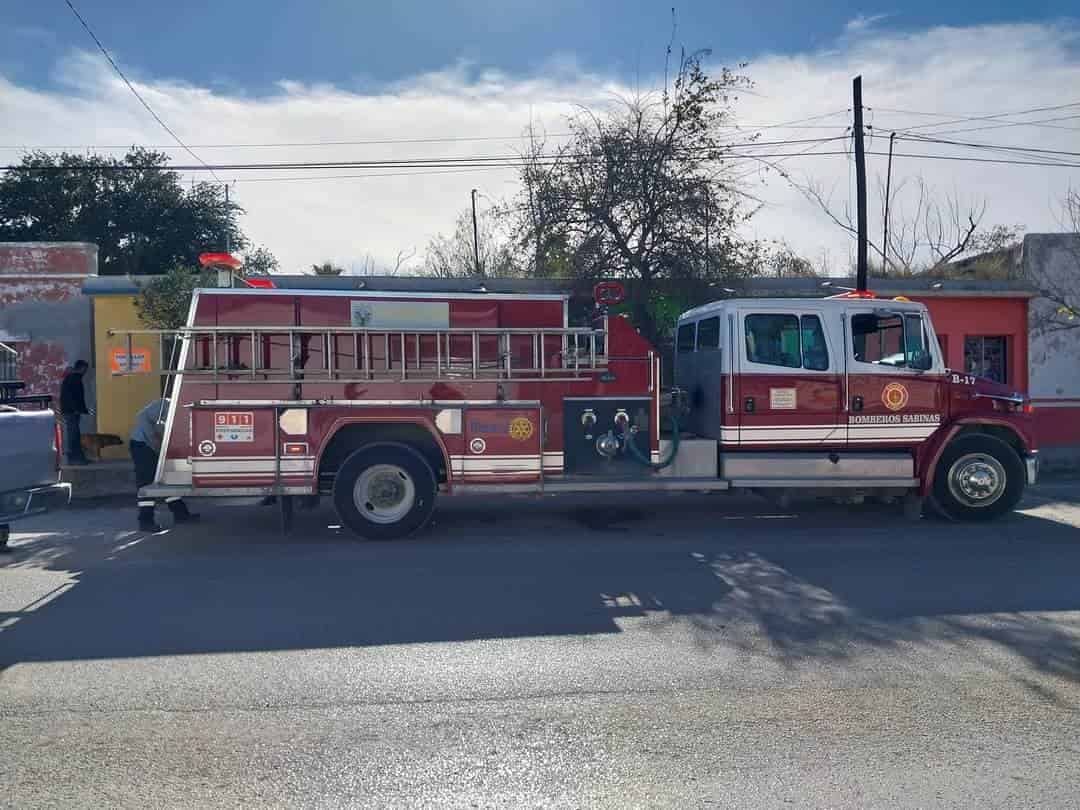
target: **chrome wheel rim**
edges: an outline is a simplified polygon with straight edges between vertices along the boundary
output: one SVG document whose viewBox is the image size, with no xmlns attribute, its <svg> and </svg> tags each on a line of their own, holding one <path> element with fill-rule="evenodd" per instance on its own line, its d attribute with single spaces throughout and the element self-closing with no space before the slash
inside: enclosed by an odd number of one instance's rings
<svg viewBox="0 0 1080 810">
<path fill-rule="evenodd" d="M 391 524 L 400 521 L 412 510 L 416 500 L 416 487 L 409 473 L 399 466 L 390 464 L 378 464 L 367 468 L 359 476 L 354 487 L 353 498 L 358 511 L 369 521 L 379 524 Z"/>
<path fill-rule="evenodd" d="M 983 453 L 973 453 L 961 457 L 955 461 L 949 471 L 948 482 L 950 492 L 955 499 L 964 505 L 977 508 L 988 507 L 1000 499 L 1004 493 L 1007 485 L 1007 474 L 1001 462 L 993 456 Z"/>
</svg>

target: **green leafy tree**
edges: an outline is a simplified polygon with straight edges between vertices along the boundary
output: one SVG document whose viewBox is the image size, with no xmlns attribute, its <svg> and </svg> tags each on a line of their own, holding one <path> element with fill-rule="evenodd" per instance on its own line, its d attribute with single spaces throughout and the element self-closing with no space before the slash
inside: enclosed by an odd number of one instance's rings
<svg viewBox="0 0 1080 810">
<path fill-rule="evenodd" d="M 280 269 L 280 263 L 274 254 L 264 246 L 257 246 L 242 255 L 244 275 L 263 276 L 275 273 Z"/>
<path fill-rule="evenodd" d="M 237 222 L 242 209 L 232 203 L 225 203 L 223 187 L 203 182 L 185 189 L 178 174 L 167 169 L 168 155 L 135 147 L 122 158 L 37 152 L 24 156 L 20 164 L 0 177 L 0 241 L 84 241 L 98 244 L 100 274 L 158 274 L 177 264 L 196 265 L 199 253 L 221 248 L 229 238 L 234 249 L 242 250 L 247 244 Z"/>
<path fill-rule="evenodd" d="M 340 276 L 344 271 L 343 267 L 335 265 L 331 261 L 326 261 L 320 264 L 313 264 L 311 270 L 312 274 L 318 276 Z"/>
<path fill-rule="evenodd" d="M 207 271 L 200 271 L 187 266 L 176 265 L 163 274 L 157 276 L 143 286 L 135 302 L 137 311 L 141 319 L 148 327 L 156 329 L 177 329 L 185 325 L 193 293 L 197 288 L 215 286 L 214 273 Z"/>
</svg>

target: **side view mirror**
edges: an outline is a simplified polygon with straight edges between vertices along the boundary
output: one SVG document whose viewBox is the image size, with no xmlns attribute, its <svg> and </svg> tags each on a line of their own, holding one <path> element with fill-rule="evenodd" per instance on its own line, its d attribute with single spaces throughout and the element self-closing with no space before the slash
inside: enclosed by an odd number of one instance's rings
<svg viewBox="0 0 1080 810">
<path fill-rule="evenodd" d="M 919 371 L 927 371 L 931 369 L 933 364 L 932 354 L 929 351 L 919 350 L 912 353 L 910 367 Z"/>
</svg>

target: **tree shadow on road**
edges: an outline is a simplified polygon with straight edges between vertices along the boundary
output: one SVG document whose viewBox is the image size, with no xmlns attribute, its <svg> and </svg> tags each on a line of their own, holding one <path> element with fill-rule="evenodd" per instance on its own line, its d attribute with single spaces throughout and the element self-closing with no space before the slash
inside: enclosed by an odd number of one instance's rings
<svg viewBox="0 0 1080 810">
<path fill-rule="evenodd" d="M 928 648 L 949 644 L 994 666 L 987 649 L 1019 655 L 1041 673 L 1080 681 L 1080 617 L 1061 614 L 1080 610 L 1077 574 L 1080 570 L 1080 536 L 1074 527 L 1016 514 L 1001 525 L 1003 532 L 924 521 L 917 536 L 906 535 L 892 545 L 853 543 L 823 551 L 793 543 L 781 548 L 714 550 L 697 556 L 731 591 L 709 611 L 668 621 L 689 625 L 698 645 L 732 647 L 767 656 L 793 669 L 819 660 L 854 661 L 868 651 L 918 645 Z M 757 634 L 732 632 L 738 626 L 756 628 Z"/>
</svg>

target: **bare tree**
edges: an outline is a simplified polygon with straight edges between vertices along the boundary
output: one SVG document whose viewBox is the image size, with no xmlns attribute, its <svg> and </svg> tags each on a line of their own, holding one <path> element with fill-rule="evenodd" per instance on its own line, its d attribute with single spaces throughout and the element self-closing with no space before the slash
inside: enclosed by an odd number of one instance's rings
<svg viewBox="0 0 1080 810">
<path fill-rule="evenodd" d="M 1060 242 L 1061 249 L 1031 267 L 1029 280 L 1034 284 L 1041 298 L 1034 303 L 1032 309 L 1033 323 L 1037 330 L 1044 333 L 1068 331 L 1080 329 L 1080 190 L 1070 189 L 1062 200 L 1059 223 L 1065 233 Z"/>
<path fill-rule="evenodd" d="M 520 277 L 527 274 L 519 258 L 513 241 L 506 231 L 506 221 L 501 208 L 497 207 L 480 213 L 478 217 L 478 229 L 479 268 L 477 268 L 474 250 L 472 218 L 470 211 L 462 211 L 456 218 L 454 232 L 450 236 L 439 234 L 430 240 L 425 253 L 424 268 L 426 273 L 439 278 L 499 277 Z"/>
<path fill-rule="evenodd" d="M 886 198 L 884 184 L 878 179 L 877 195 L 883 223 L 888 210 L 888 223 L 881 240 L 869 235 L 867 244 L 879 259 L 879 275 L 909 276 L 938 270 L 964 254 L 980 249 L 986 243 L 982 223 L 986 210 L 986 201 L 964 204 L 955 193 L 939 198 L 922 177 L 906 178 L 895 184 Z M 819 183 L 798 184 L 788 176 L 789 182 L 816 204 L 838 226 L 856 239 L 857 232 L 851 200 L 839 206 Z M 884 233 L 887 229 L 887 244 Z"/>
<path fill-rule="evenodd" d="M 409 263 L 416 257 L 415 247 L 403 250 L 399 250 L 392 264 L 381 263 L 369 252 L 361 258 L 350 263 L 348 275 L 369 276 L 380 275 L 397 276 L 408 268 Z"/>
<path fill-rule="evenodd" d="M 620 277 L 634 280 L 636 293 L 631 301 L 635 322 L 646 337 L 655 338 L 658 332 L 649 304 L 660 280 L 724 278 L 747 270 L 756 254 L 737 234 L 737 228 L 753 211 L 744 210 L 745 195 L 738 189 L 729 168 L 730 144 L 723 139 L 738 92 L 751 85 L 747 77 L 724 68 L 716 77 L 706 74 L 695 55 L 683 60 L 670 91 L 618 100 L 608 110 L 582 108 L 568 120 L 569 140 L 551 149 L 535 136 L 523 158 L 522 187 L 517 206 L 519 243 L 535 275 L 567 274 L 582 277 Z"/>
</svg>

